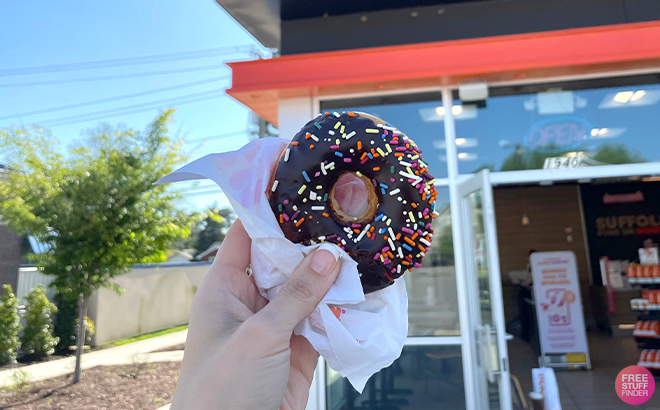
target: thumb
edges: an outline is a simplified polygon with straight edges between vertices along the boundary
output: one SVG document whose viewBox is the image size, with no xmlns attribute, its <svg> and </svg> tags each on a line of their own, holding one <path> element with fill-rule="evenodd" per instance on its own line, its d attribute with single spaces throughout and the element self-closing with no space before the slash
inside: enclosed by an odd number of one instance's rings
<svg viewBox="0 0 660 410">
<path fill-rule="evenodd" d="M 323 298 L 336 278 L 340 267 L 339 250 L 335 245 L 323 243 L 315 251 L 306 257 L 300 264 L 278 293 L 257 315 L 263 315 L 274 322 L 277 328 L 290 334 L 298 323 L 310 314 Z"/>
</svg>

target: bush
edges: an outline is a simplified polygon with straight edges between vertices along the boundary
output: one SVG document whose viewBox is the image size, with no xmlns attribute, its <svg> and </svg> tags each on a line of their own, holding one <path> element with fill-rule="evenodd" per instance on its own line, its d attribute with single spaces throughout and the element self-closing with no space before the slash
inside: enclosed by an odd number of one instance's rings
<svg viewBox="0 0 660 410">
<path fill-rule="evenodd" d="M 62 294 L 57 293 L 55 296 L 55 303 L 58 310 L 55 319 L 55 324 L 54 329 L 55 335 L 60 339 L 56 349 L 62 351 L 69 351 L 71 346 L 75 346 L 77 337 L 78 325 L 78 302 L 74 299 L 65 298 Z M 95 331 L 94 323 L 87 315 L 85 318 L 85 343 L 89 343 Z"/>
<path fill-rule="evenodd" d="M 87 316 L 85 316 L 84 323 L 85 328 L 84 329 L 84 344 L 87 344 L 91 342 L 91 339 L 95 332 L 95 326 L 93 321 Z M 75 346 L 78 333 L 79 325 L 79 319 L 76 319 L 75 324 L 74 330 L 75 330 L 73 342 Z"/>
<path fill-rule="evenodd" d="M 39 287 L 32 289 L 26 298 L 25 327 L 21 339 L 21 350 L 23 354 L 31 356 L 46 356 L 52 354 L 59 340 L 57 337 L 53 336 L 53 331 L 52 314 L 57 311 L 56 306 L 47 299 L 44 288 L 40 285 Z"/>
<path fill-rule="evenodd" d="M 56 349 L 63 351 L 68 351 L 70 346 L 76 345 L 76 325 L 78 314 L 77 300 L 68 298 L 60 293 L 55 294 L 54 301 L 58 310 L 55 318 L 54 331 L 55 335 L 60 339 Z"/>
<path fill-rule="evenodd" d="M 0 298 L 0 364 L 15 362 L 16 358 L 17 350 L 20 346 L 18 335 L 21 327 L 18 311 L 18 300 L 14 294 L 11 286 L 7 284 L 3 285 L 4 293 Z"/>
</svg>

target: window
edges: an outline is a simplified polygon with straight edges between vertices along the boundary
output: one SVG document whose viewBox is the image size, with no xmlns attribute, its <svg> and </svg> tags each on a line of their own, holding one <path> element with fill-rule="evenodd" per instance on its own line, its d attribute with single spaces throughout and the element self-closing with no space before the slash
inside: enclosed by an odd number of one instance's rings
<svg viewBox="0 0 660 410">
<path fill-rule="evenodd" d="M 446 409 L 465 409 L 464 381 L 460 346 L 405 346 L 401 355 L 391 366 L 382 370 L 371 378 L 361 394 L 354 390 L 347 379 L 343 379 L 338 373 L 326 366 L 326 398 L 328 410 L 349 409 L 380 409 L 387 408 L 405 410 L 423 410 L 439 408 Z"/>
<path fill-rule="evenodd" d="M 453 111 L 455 118 L 459 173 L 472 173 L 487 167 L 495 172 L 564 167 L 578 167 L 660 161 L 660 117 L 658 113 L 660 98 L 660 74 L 611 79 L 603 79 L 535 85 L 500 87 L 491 88 L 489 99 L 479 104 L 461 103 L 455 94 Z"/>
</svg>

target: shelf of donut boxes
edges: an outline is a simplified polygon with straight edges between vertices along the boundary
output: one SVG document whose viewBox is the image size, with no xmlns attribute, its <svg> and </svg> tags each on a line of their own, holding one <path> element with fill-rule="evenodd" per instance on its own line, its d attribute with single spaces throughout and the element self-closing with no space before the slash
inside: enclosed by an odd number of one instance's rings
<svg viewBox="0 0 660 410">
<path fill-rule="evenodd" d="M 658 253 L 657 248 L 653 248 L 653 254 L 649 255 L 649 249 L 640 249 L 640 263 L 634 263 L 629 265 L 626 270 L 626 274 L 631 285 L 638 285 L 641 289 L 641 298 L 635 298 L 630 300 L 631 310 L 639 312 L 638 320 L 633 331 L 633 335 L 641 351 L 638 365 L 648 368 L 656 377 L 660 375 L 660 263 L 658 263 Z"/>
</svg>

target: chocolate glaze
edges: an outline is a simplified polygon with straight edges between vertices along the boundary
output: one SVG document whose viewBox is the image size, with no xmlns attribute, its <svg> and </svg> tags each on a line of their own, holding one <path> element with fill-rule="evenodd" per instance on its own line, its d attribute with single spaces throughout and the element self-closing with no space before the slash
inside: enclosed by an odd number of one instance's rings
<svg viewBox="0 0 660 410">
<path fill-rule="evenodd" d="M 357 262 L 364 292 L 369 293 L 390 285 L 408 269 L 421 265 L 426 250 L 432 239 L 431 221 L 436 193 L 430 175 L 421 159 L 421 152 L 407 136 L 381 120 L 361 113 L 339 113 L 334 112 L 320 115 L 305 125 L 294 137 L 280 159 L 273 180 L 275 188 L 270 197 L 270 204 L 286 237 L 293 242 L 306 245 L 326 241 L 338 244 Z M 335 218 L 328 194 L 343 172 L 359 172 L 374 183 L 378 206 L 373 220 L 353 225 Z M 375 229 L 357 240 L 361 233 L 368 224 Z M 395 236 L 392 241 L 396 249 L 390 249 L 392 244 L 385 237 L 392 237 L 389 227 Z M 399 174 L 403 172 L 410 175 L 411 170 L 415 179 Z M 323 162 L 326 169 L 325 174 L 321 168 Z M 389 194 L 398 188 L 401 192 Z M 321 211 L 313 207 L 325 207 Z M 333 169 L 329 166 L 334 161 Z"/>
</svg>

